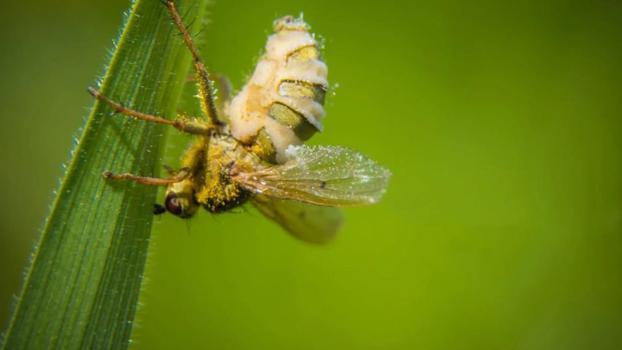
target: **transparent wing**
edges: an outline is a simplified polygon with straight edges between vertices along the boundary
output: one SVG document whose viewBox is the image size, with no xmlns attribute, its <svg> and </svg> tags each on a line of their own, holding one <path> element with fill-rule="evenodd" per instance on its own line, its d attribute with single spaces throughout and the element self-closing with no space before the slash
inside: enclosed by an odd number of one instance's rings
<svg viewBox="0 0 622 350">
<path fill-rule="evenodd" d="M 295 201 L 285 200 L 258 195 L 253 198 L 252 202 L 256 208 L 266 216 L 278 223 L 293 236 L 306 242 L 318 244 L 326 243 L 332 239 L 340 228 L 343 221 L 343 216 L 340 208 L 318 206 Z"/>
<path fill-rule="evenodd" d="M 238 182 L 241 186 L 255 193 L 277 198 L 295 200 L 317 205 L 327 206 L 344 207 L 371 204 L 378 202 L 386 190 L 391 173 L 370 159 L 355 151 L 343 147 L 327 146 L 303 146 L 289 146 L 286 152 L 287 160 L 282 164 L 261 169 L 250 172 L 242 172 L 233 176 L 234 181 Z"/>
</svg>

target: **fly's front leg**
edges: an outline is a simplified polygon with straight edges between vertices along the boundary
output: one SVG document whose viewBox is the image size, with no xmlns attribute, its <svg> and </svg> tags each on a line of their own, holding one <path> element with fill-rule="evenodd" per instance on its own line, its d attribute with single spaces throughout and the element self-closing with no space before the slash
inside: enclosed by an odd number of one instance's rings
<svg viewBox="0 0 622 350">
<path fill-rule="evenodd" d="M 190 170 L 187 168 L 183 168 L 179 171 L 170 175 L 170 177 L 166 178 L 145 177 L 128 173 L 118 174 L 114 174 L 109 171 L 105 171 L 102 175 L 105 179 L 110 180 L 126 180 L 133 181 L 137 183 L 145 185 L 158 186 L 167 186 L 171 184 L 179 182 L 187 178 L 190 174 Z"/>
<path fill-rule="evenodd" d="M 105 103 L 117 112 L 128 117 L 149 122 L 172 126 L 179 130 L 190 134 L 201 135 L 205 135 L 209 133 L 212 128 L 211 126 L 203 122 L 196 120 L 191 120 L 184 118 L 179 118 L 171 120 L 162 117 L 144 113 L 131 109 L 125 107 L 119 103 L 112 100 L 90 86 L 87 91 L 96 99 Z"/>
</svg>

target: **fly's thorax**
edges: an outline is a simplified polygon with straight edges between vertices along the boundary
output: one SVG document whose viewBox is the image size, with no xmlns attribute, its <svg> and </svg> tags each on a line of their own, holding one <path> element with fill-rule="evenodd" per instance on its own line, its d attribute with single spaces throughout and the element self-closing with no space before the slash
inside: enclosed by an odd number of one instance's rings
<svg viewBox="0 0 622 350">
<path fill-rule="evenodd" d="M 230 136 L 226 135 L 214 135 L 210 140 L 207 149 L 208 156 L 206 160 L 205 172 L 203 176 L 204 181 L 195 195 L 195 201 L 211 212 L 217 213 L 229 210 L 242 204 L 249 198 L 250 193 L 242 188 L 238 183 L 232 181 L 231 176 L 232 169 L 237 166 L 249 167 L 250 157 L 246 149 Z"/>
<path fill-rule="evenodd" d="M 309 26 L 301 19 L 288 16 L 275 21 L 273 34 L 269 37 L 264 54 L 259 61 L 252 76 L 239 94 L 235 96 L 227 108 L 226 112 L 230 118 L 232 135 L 244 144 L 251 145 L 251 150 L 264 160 L 271 162 L 281 162 L 284 158 L 284 151 L 289 145 L 300 144 L 308 139 L 317 131 L 321 131 L 324 114 L 323 102 L 328 85 L 326 64 L 321 59 L 317 41 L 309 32 Z"/>
</svg>

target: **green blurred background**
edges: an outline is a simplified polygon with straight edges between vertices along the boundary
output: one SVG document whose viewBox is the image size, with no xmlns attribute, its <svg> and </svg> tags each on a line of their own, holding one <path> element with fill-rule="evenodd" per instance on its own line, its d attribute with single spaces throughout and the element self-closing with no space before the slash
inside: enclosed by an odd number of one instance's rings
<svg viewBox="0 0 622 350">
<path fill-rule="evenodd" d="M 622 6 L 615 1 L 433 1 L 340 2 L 336 1 L 219 1 L 211 4 L 211 22 L 203 34 L 209 67 L 228 75 L 239 88 L 260 52 L 275 17 L 304 11 L 305 18 L 325 39 L 331 81 L 340 85 L 328 103 L 325 133 L 313 138 L 313 143 L 350 145 L 389 167 L 395 173 L 384 201 L 374 207 L 347 210 L 348 223 L 332 246 L 318 247 L 298 243 L 253 210 L 217 216 L 204 213 L 190 223 L 169 216 L 156 220 L 143 297 L 134 338 L 135 349 L 205 348 L 238 349 L 618 349 L 622 341 Z M 0 320 L 5 320 L 65 161 L 76 132 L 92 102 L 84 90 L 100 73 L 128 1 L 38 1 L 7 2 L 0 13 L 0 179 L 4 194 L 0 203 Z M 185 137 L 173 137 L 165 159 L 174 159 L 185 144 Z"/>
</svg>

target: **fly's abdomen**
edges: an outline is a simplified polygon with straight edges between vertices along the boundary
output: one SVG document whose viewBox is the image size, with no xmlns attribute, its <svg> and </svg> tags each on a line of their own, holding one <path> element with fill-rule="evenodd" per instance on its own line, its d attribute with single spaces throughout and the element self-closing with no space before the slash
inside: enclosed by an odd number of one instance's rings
<svg viewBox="0 0 622 350">
<path fill-rule="evenodd" d="M 251 145 L 254 152 L 265 160 L 276 163 L 282 160 L 284 151 L 289 145 L 302 143 L 308 139 L 316 132 L 322 130 L 322 120 L 324 116 L 323 102 L 328 85 L 326 64 L 321 60 L 317 41 L 309 32 L 309 26 L 302 20 L 287 16 L 274 22 L 274 33 L 269 37 L 266 47 L 266 51 L 259 61 L 253 74 L 246 85 L 232 101 L 227 110 L 231 123 L 231 130 L 234 137 L 245 144 Z"/>
</svg>

